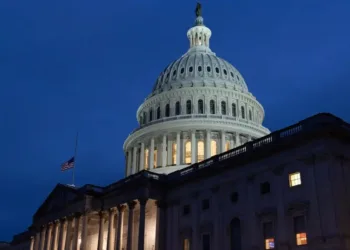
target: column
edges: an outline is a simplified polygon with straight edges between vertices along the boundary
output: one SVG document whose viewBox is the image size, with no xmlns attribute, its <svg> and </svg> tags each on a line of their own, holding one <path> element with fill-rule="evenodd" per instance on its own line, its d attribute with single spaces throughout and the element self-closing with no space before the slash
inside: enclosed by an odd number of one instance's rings
<svg viewBox="0 0 350 250">
<path fill-rule="evenodd" d="M 72 227 L 72 218 L 68 218 L 68 222 L 67 227 L 65 239 L 65 250 L 70 250 L 71 235 Z"/>
<path fill-rule="evenodd" d="M 64 250 L 65 242 L 65 236 L 66 224 L 67 224 L 66 220 L 61 220 L 60 223 L 59 235 L 58 242 L 58 246 L 57 250 Z"/>
<path fill-rule="evenodd" d="M 120 205 L 119 207 L 118 205 L 118 224 L 116 230 L 116 245 L 115 250 L 120 250 L 121 246 L 121 237 L 123 230 L 123 222 L 125 207 L 124 205 Z"/>
<path fill-rule="evenodd" d="M 236 143 L 236 147 L 240 146 L 241 144 L 240 137 L 239 133 L 236 133 L 235 135 Z"/>
<path fill-rule="evenodd" d="M 206 129 L 206 133 L 205 148 L 205 158 L 207 159 L 211 157 L 211 131 L 207 130 Z"/>
<path fill-rule="evenodd" d="M 147 199 L 139 199 L 140 209 L 139 229 L 138 242 L 138 250 L 144 250 L 144 246 L 145 230 L 145 219 L 146 207 Z"/>
<path fill-rule="evenodd" d="M 162 167 L 166 167 L 167 163 L 166 165 L 167 156 L 167 152 L 166 148 L 167 149 L 166 140 L 166 138 L 167 140 L 166 135 L 163 135 L 162 142 Z"/>
<path fill-rule="evenodd" d="M 166 235 L 165 234 L 166 230 L 165 225 L 166 227 L 166 218 L 165 216 L 166 204 L 164 201 L 160 200 L 158 201 L 156 201 L 157 211 L 156 231 L 156 243 L 155 250 L 165 250 L 166 248 L 166 238 L 165 240 Z"/>
<path fill-rule="evenodd" d="M 78 246 L 79 232 L 80 216 L 81 215 L 77 214 L 74 219 L 74 231 L 73 246 L 73 250 L 78 250 Z"/>
<path fill-rule="evenodd" d="M 99 227 L 98 244 L 98 250 L 103 250 L 103 242 L 104 236 L 103 238 L 104 230 L 104 221 L 105 213 L 102 211 L 100 211 L 99 216 Z"/>
<path fill-rule="evenodd" d="M 44 250 L 45 243 L 46 229 L 48 229 L 44 226 L 43 225 L 40 237 L 40 248 L 38 249 L 43 250 Z"/>
<path fill-rule="evenodd" d="M 128 150 L 127 164 L 127 168 L 126 173 L 127 175 L 131 175 L 132 171 L 131 173 L 132 155 L 132 150 Z"/>
<path fill-rule="evenodd" d="M 154 168 L 154 138 L 151 138 L 151 141 L 149 151 L 149 168 L 150 170 Z"/>
<path fill-rule="evenodd" d="M 88 230 L 88 212 L 84 212 L 86 213 L 83 216 L 82 226 L 81 241 L 80 250 L 87 250 L 87 238 L 88 234 L 87 236 Z"/>
<path fill-rule="evenodd" d="M 196 145 L 197 147 L 196 142 L 196 131 L 194 130 L 192 131 L 191 132 L 191 162 L 193 165 L 196 161 Z"/>
<path fill-rule="evenodd" d="M 51 250 L 56 250 L 57 248 L 57 243 L 58 233 L 59 225 L 59 221 L 55 221 L 53 225 L 53 236 L 51 242 Z"/>
<path fill-rule="evenodd" d="M 135 174 L 136 173 L 137 155 L 137 147 L 135 147 L 137 146 L 133 147 L 132 163 L 132 170 L 131 174 Z"/>
<path fill-rule="evenodd" d="M 181 147 L 180 136 L 180 132 L 177 132 L 176 137 L 176 164 L 178 167 L 181 163 Z"/>
<path fill-rule="evenodd" d="M 141 143 L 140 158 L 140 162 L 139 171 L 140 171 L 144 170 L 145 166 L 144 162 L 145 158 L 144 160 L 145 154 L 145 146 L 143 142 Z"/>
<path fill-rule="evenodd" d="M 126 250 L 132 250 L 133 232 L 133 216 L 134 210 L 136 203 L 133 201 L 128 203 L 129 211 L 128 224 L 128 228 L 127 243 Z"/>
<path fill-rule="evenodd" d="M 46 250 L 50 249 L 51 243 L 52 230 L 53 226 L 51 222 L 48 226 L 46 238 L 45 249 Z"/>
<path fill-rule="evenodd" d="M 40 231 L 36 233 L 35 238 L 34 246 L 34 250 L 39 250 L 40 242 Z"/>
<path fill-rule="evenodd" d="M 115 208 L 114 210 L 113 208 L 109 210 L 108 231 L 107 246 L 107 250 L 112 250 L 113 248 L 113 236 L 116 234 L 113 234 L 113 230 L 115 215 Z"/>
<path fill-rule="evenodd" d="M 225 148 L 226 139 L 225 136 L 225 131 L 221 131 L 221 153 L 225 152 L 226 151 Z"/>
<path fill-rule="evenodd" d="M 31 237 L 30 242 L 30 250 L 34 250 L 34 237 Z"/>
</svg>

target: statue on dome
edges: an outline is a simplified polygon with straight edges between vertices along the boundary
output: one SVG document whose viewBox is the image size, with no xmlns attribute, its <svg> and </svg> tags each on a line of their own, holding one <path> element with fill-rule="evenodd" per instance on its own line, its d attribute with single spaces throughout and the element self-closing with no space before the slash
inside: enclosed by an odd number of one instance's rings
<svg viewBox="0 0 350 250">
<path fill-rule="evenodd" d="M 198 17 L 202 16 L 202 7 L 201 3 L 197 2 L 195 13 L 197 18 Z"/>
</svg>

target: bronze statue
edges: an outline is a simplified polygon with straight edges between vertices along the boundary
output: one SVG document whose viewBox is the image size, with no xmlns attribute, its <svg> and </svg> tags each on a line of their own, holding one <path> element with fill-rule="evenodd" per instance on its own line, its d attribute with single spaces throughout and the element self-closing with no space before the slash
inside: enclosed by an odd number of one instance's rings
<svg viewBox="0 0 350 250">
<path fill-rule="evenodd" d="M 202 16 L 202 7 L 200 3 L 198 1 L 197 3 L 196 10 L 195 11 L 196 17 Z"/>
</svg>

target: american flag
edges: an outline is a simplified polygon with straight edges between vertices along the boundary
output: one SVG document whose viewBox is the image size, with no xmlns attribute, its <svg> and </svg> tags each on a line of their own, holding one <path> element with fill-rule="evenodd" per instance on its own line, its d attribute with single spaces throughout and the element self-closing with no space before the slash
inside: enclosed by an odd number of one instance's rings
<svg viewBox="0 0 350 250">
<path fill-rule="evenodd" d="M 72 158 L 61 165 L 61 171 L 64 171 L 69 169 L 74 168 L 74 166 L 75 160 L 73 156 Z"/>
</svg>

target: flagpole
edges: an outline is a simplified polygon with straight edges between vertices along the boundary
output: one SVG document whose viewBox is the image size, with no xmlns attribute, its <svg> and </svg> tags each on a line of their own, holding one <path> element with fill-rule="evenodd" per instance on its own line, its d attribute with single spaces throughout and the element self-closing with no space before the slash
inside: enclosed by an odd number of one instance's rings
<svg viewBox="0 0 350 250">
<path fill-rule="evenodd" d="M 75 183 L 75 175 L 76 159 L 77 154 L 78 138 L 78 133 L 77 131 L 75 145 L 74 160 L 74 164 L 72 174 L 72 184 L 74 187 Z"/>
</svg>

